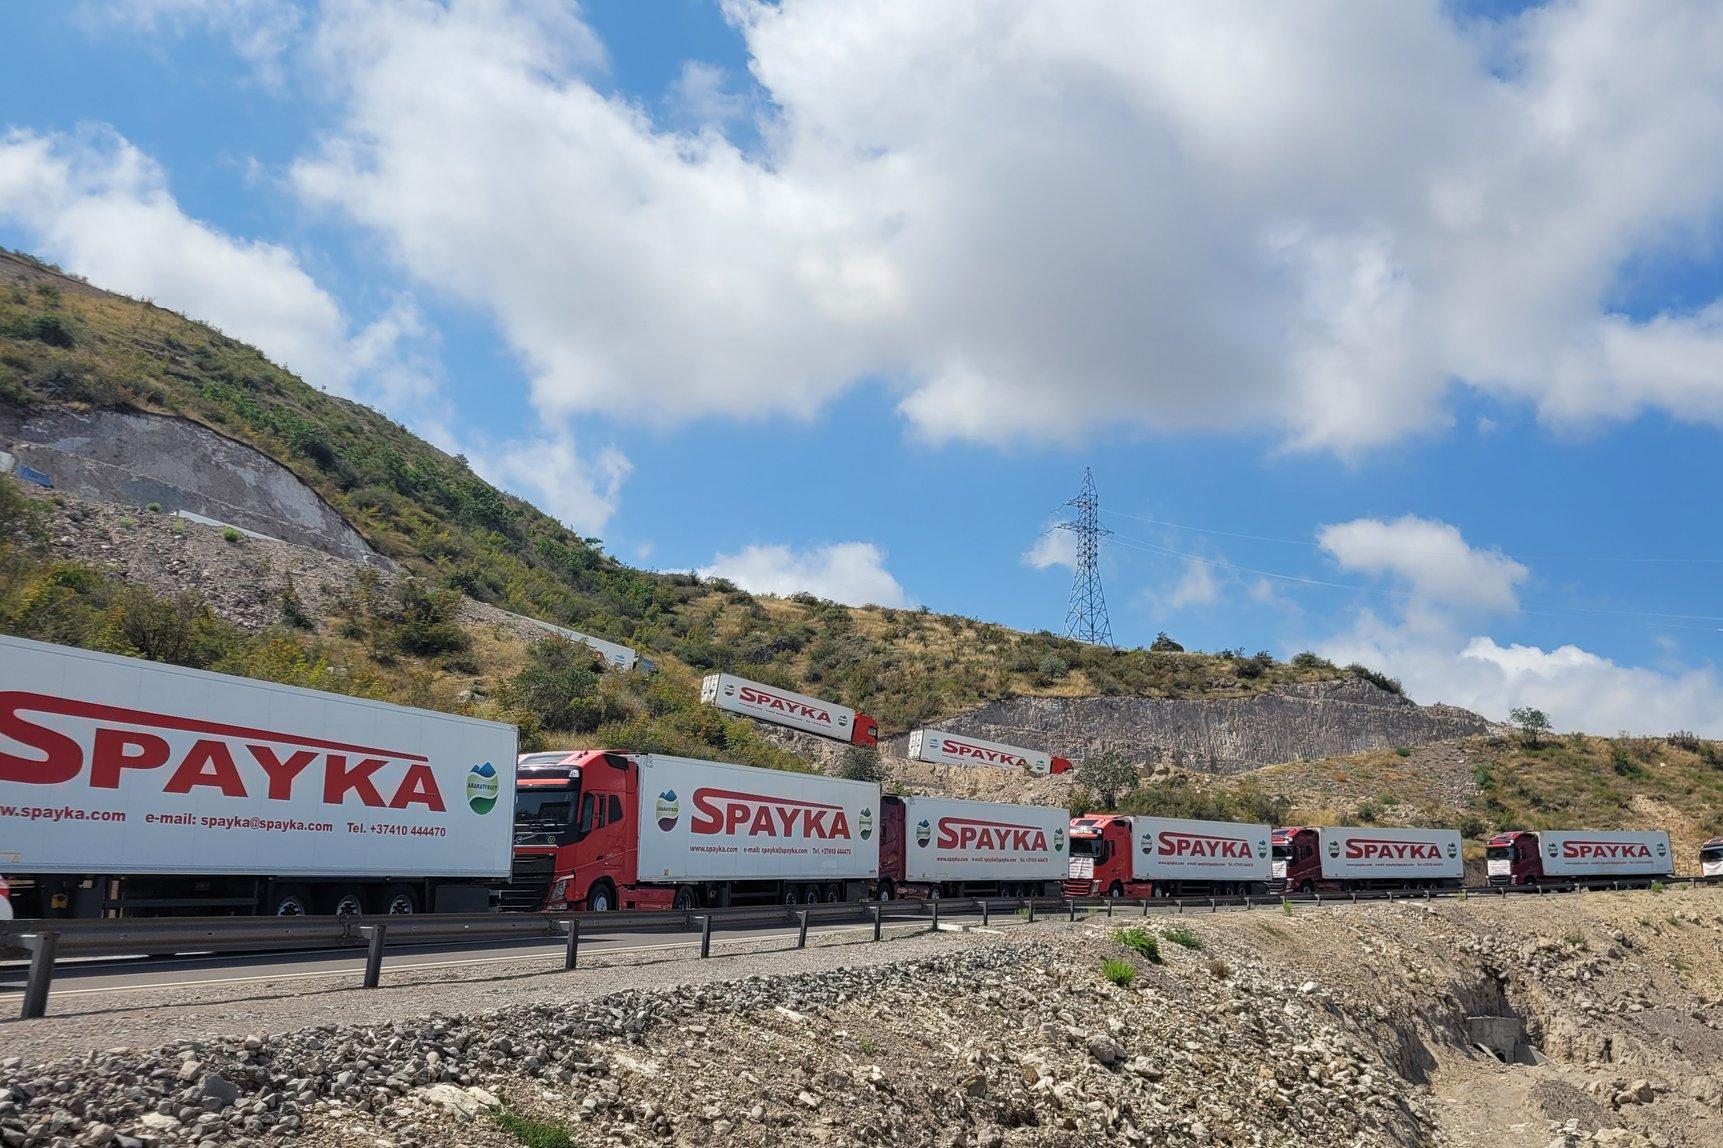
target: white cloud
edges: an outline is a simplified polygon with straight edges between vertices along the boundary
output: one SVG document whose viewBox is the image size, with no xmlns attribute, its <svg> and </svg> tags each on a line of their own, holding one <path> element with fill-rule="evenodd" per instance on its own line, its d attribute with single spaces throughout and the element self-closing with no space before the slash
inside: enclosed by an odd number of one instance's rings
<svg viewBox="0 0 1723 1148">
<path fill-rule="evenodd" d="M 0 136 L 0 221 L 15 224 L 29 237 L 30 248 L 107 289 L 153 300 L 251 344 L 310 383 L 378 405 L 450 452 L 464 449 L 453 415 L 439 389 L 436 337 L 410 297 L 397 297 L 380 316 L 365 325 L 352 324 L 335 299 L 306 272 L 293 252 L 277 244 L 239 239 L 186 215 L 171 194 L 159 165 L 109 130 L 91 130 L 75 138 L 14 131 Z M 491 447 L 482 441 L 473 449 L 482 471 L 578 529 L 598 530 L 615 509 L 618 487 L 629 471 L 628 460 L 609 448 L 583 456 L 565 431 L 552 429 L 539 436 Z"/>
<path fill-rule="evenodd" d="M 1345 570 L 1404 580 L 1414 597 L 1452 606 L 1457 604 L 1510 610 L 1518 606 L 1516 589 L 1531 573 L 1525 566 L 1497 551 L 1472 548 L 1453 525 L 1407 515 L 1391 522 L 1374 519 L 1360 519 L 1341 524 L 1322 526 L 1317 533 L 1318 545 Z"/>
<path fill-rule="evenodd" d="M 746 117 L 751 107 L 747 97 L 730 89 L 726 70 L 711 64 L 693 60 L 684 62 L 677 80 L 672 86 L 671 95 L 674 108 L 697 126 L 718 128 Z"/>
<path fill-rule="evenodd" d="M 627 457 L 613 447 L 584 453 L 565 429 L 534 438 L 517 439 L 494 444 L 480 443 L 470 449 L 470 461 L 475 471 L 494 484 L 529 501 L 579 533 L 591 535 L 601 532 L 617 508 L 621 486 L 633 468 Z"/>
<path fill-rule="evenodd" d="M 1056 566 L 1075 571 L 1078 562 L 1077 541 L 1074 532 L 1054 527 L 1046 530 L 1038 537 L 1032 547 L 1021 556 L 1022 563 L 1036 570 L 1044 570 Z"/>
<path fill-rule="evenodd" d="M 1321 544 L 1349 570 L 1378 574 L 1405 588 L 1407 599 L 1396 617 L 1361 609 L 1348 630 L 1317 644 L 1317 651 L 1341 664 L 1359 662 L 1400 678 L 1416 700 L 1460 705 L 1502 722 L 1516 705 L 1543 708 L 1558 727 L 1611 735 L 1620 730 L 1658 735 L 1682 728 L 1723 737 L 1723 684 L 1711 666 L 1687 667 L 1672 663 L 1659 668 L 1625 665 L 1570 644 L 1547 650 L 1472 633 L 1462 619 L 1477 614 L 1466 603 L 1510 611 L 1517 606 L 1516 588 L 1529 574 L 1524 566 L 1497 551 L 1473 549 L 1450 524 L 1408 517 L 1389 523 L 1365 519 L 1320 530 Z"/>
<path fill-rule="evenodd" d="M 253 344 L 312 383 L 342 393 L 353 393 L 362 368 L 378 366 L 388 355 L 395 337 L 414 325 L 410 305 L 403 305 L 374 328 L 354 334 L 335 299 L 314 281 L 290 250 L 276 244 L 239 239 L 184 214 L 168 189 L 161 167 L 121 137 L 105 129 L 93 129 L 75 137 L 12 131 L 0 137 L 0 218 L 23 229 L 35 251 L 111 290 L 149 299 L 219 327 L 227 334 Z"/>
<path fill-rule="evenodd" d="M 749 591 L 781 595 L 804 592 L 843 603 L 902 607 L 911 605 L 901 585 L 884 567 L 884 555 L 876 545 L 859 542 L 843 542 L 801 552 L 782 545 L 750 545 L 737 554 L 719 554 L 710 565 L 696 571 L 702 577 L 724 577 Z"/>
<path fill-rule="evenodd" d="M 1723 424 L 1723 318 L 1717 307 L 1631 319 L 1614 310 L 1629 271 L 1714 240 L 1723 191 L 1723 7 L 1666 1 L 1558 4 L 1499 25 L 1463 24 L 1438 0 L 1377 5 L 1113 4 L 1099 0 L 943 5 L 904 0 L 728 1 L 760 90 L 760 150 L 743 153 L 713 128 L 735 112 L 709 71 L 684 72 L 670 103 L 708 106 L 694 134 L 676 133 L 587 82 L 599 51 L 570 9 L 541 1 L 352 2 L 330 8 L 318 41 L 342 120 L 294 173 L 301 194 L 378 232 L 410 272 L 490 312 L 531 373 L 541 408 L 677 420 L 707 415 L 808 414 L 862 377 L 900 388 L 902 413 L 928 439 L 1043 439 L 1121 423 L 1155 430 L 1268 428 L 1296 447 L 1351 452 L 1448 423 L 1447 394 L 1456 381 L 1535 407 L 1548 421 L 1579 425 L 1659 408 L 1679 418 Z"/>
<path fill-rule="evenodd" d="M 116 24 L 149 36 L 181 35 L 194 30 L 206 31 L 228 39 L 238 54 L 253 66 L 264 81 L 274 86 L 282 81 L 282 58 L 302 32 L 306 20 L 303 6 L 293 0 L 120 0 L 107 3 L 86 3 L 80 11 L 85 21 L 94 24 Z"/>
<path fill-rule="evenodd" d="M 1196 560 L 1187 560 L 1183 571 L 1178 581 L 1160 602 L 1165 608 L 1175 610 L 1193 606 L 1203 606 L 1215 604 L 1220 599 L 1220 586 L 1210 565 Z"/>
</svg>

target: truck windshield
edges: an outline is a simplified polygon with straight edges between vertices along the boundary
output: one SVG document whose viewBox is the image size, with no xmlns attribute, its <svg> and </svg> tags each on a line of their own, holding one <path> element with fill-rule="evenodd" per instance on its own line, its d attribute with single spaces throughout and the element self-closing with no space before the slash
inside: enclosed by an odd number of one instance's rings
<svg viewBox="0 0 1723 1148">
<path fill-rule="evenodd" d="M 571 786 L 557 789 L 524 789 L 517 791 L 515 822 L 516 844 L 557 844 L 565 833 L 569 831 L 579 790 Z"/>
<path fill-rule="evenodd" d="M 1095 856 L 1098 838 L 1084 837 L 1073 837 L 1070 841 L 1070 852 L 1072 856 Z"/>
<path fill-rule="evenodd" d="M 1723 846 L 1709 848 L 1703 849 L 1701 853 L 1701 860 L 1704 862 L 1712 862 L 1723 861 Z"/>
<path fill-rule="evenodd" d="M 1508 860 L 1511 856 L 1511 848 L 1506 846 L 1489 846 L 1486 851 L 1486 860 Z"/>
<path fill-rule="evenodd" d="M 1292 850 L 1290 846 L 1277 844 L 1273 846 L 1271 852 L 1273 861 L 1289 861 L 1292 856 Z"/>
</svg>

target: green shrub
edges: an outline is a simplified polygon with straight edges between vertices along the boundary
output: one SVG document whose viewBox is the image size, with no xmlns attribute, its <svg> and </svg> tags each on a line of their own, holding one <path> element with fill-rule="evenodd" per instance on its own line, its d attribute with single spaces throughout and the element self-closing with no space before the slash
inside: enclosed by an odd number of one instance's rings
<svg viewBox="0 0 1723 1148">
<path fill-rule="evenodd" d="M 601 696 L 598 660 L 591 648 L 558 637 L 539 641 L 530 648 L 527 664 L 499 687 L 499 701 L 531 715 L 544 730 L 591 733 L 607 721 L 624 720 L 630 715 L 623 707 L 608 704 Z"/>
<path fill-rule="evenodd" d="M 1135 979 L 1135 968 L 1129 962 L 1119 958 L 1106 958 L 1101 965 L 1101 972 L 1106 979 L 1113 984 L 1120 987 L 1129 987 Z"/>
<path fill-rule="evenodd" d="M 1127 948 L 1137 953 L 1151 964 L 1163 964 L 1163 958 L 1160 952 L 1157 938 L 1152 932 L 1140 926 L 1134 926 L 1120 930 L 1116 935 L 1116 940 Z"/>
<path fill-rule="evenodd" d="M 1346 667 L 1347 672 L 1372 684 L 1385 691 L 1404 696 L 1403 684 L 1397 679 L 1354 662 Z"/>
<path fill-rule="evenodd" d="M 232 544 L 239 544 L 243 542 L 244 536 L 242 532 L 232 527 L 228 527 L 223 530 L 222 535 L 223 539 Z"/>
<path fill-rule="evenodd" d="M 1401 746 L 1395 748 L 1394 753 L 1399 757 L 1404 758 L 1408 758 L 1412 755 L 1412 751 L 1410 747 Z"/>
<path fill-rule="evenodd" d="M 162 512 L 163 508 L 161 503 L 157 502 L 151 502 L 146 506 L 149 512 L 158 514 Z"/>
<path fill-rule="evenodd" d="M 1302 651 L 1294 656 L 1290 663 L 1295 667 L 1301 669 L 1322 669 L 1331 670 L 1335 668 L 1331 661 L 1318 655 L 1311 651 Z"/>
<path fill-rule="evenodd" d="M 886 780 L 885 771 L 877 748 L 870 746 L 851 745 L 843 751 L 833 772 L 835 776 L 850 780 L 880 784 Z"/>
<path fill-rule="evenodd" d="M 491 1114 L 497 1126 L 520 1142 L 526 1148 L 572 1148 L 573 1142 L 567 1129 L 557 1124 L 523 1116 L 500 1109 Z"/>
<path fill-rule="evenodd" d="M 1164 931 L 1163 935 L 1165 939 L 1182 947 L 1195 951 L 1201 951 L 1205 946 L 1205 942 L 1198 936 L 1183 926 L 1175 926 Z"/>
</svg>

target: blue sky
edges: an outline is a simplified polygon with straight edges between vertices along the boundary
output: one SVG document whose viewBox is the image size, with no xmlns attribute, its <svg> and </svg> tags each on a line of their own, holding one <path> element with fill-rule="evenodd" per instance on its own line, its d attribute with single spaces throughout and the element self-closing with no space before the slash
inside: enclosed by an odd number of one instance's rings
<svg viewBox="0 0 1723 1148">
<path fill-rule="evenodd" d="M 1723 12 L 1707 4 L 1405 5 L 1145 6 L 1019 4 L 607 2 L 80 0 L 11 10 L 9 68 L 0 75 L 0 242 L 218 324 L 324 387 L 376 405 L 637 564 L 719 572 L 758 589 L 931 606 L 1031 629 L 1061 627 L 1072 571 L 1048 526 L 1092 466 L 1110 529 L 1103 568 L 1115 636 L 1138 645 L 1164 629 L 1192 647 L 1319 651 L 1400 675 L 1419 701 L 1451 700 L 1499 717 L 1513 704 L 1543 705 L 1561 728 L 1723 731 L 1716 457 L 1723 410 Z"/>
</svg>

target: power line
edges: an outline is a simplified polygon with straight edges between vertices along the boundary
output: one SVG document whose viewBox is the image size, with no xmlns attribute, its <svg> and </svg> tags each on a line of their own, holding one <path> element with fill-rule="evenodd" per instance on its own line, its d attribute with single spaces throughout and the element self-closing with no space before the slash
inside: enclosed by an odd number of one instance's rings
<svg viewBox="0 0 1723 1148">
<path fill-rule="evenodd" d="M 1075 522 L 1060 522 L 1058 527 L 1076 534 L 1078 547 L 1077 564 L 1065 625 L 1065 635 L 1091 644 L 1113 647 L 1113 640 L 1098 565 L 1098 551 L 1100 538 L 1113 532 L 1100 525 L 1098 518 L 1098 497 L 1090 468 L 1085 468 L 1080 494 L 1065 505 L 1078 511 Z"/>
</svg>

